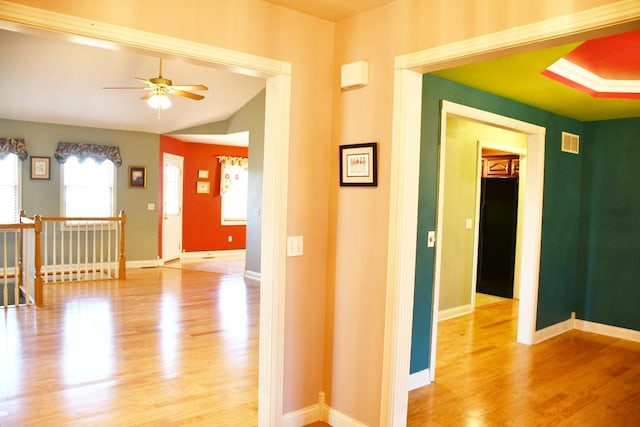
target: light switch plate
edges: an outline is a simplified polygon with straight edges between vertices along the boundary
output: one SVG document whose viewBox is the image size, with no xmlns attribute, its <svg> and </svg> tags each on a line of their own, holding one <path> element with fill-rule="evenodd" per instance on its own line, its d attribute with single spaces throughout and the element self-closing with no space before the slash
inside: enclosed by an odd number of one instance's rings
<svg viewBox="0 0 640 427">
<path fill-rule="evenodd" d="M 287 236 L 287 256 L 291 257 L 296 256 L 303 256 L 303 236 Z"/>
</svg>

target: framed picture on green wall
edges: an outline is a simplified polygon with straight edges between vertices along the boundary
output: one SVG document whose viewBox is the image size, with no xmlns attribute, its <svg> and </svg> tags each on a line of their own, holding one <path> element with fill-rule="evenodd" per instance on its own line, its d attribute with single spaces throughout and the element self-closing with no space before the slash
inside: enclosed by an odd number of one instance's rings
<svg viewBox="0 0 640 427">
<path fill-rule="evenodd" d="M 129 166 L 129 188 L 146 188 L 146 167 L 142 166 Z"/>
</svg>

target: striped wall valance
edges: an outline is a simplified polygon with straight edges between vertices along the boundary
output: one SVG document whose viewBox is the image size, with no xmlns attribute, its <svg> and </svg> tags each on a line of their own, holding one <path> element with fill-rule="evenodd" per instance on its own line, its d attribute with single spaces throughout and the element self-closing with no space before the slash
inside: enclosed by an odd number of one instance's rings
<svg viewBox="0 0 640 427">
<path fill-rule="evenodd" d="M 0 160 L 5 158 L 9 154 L 15 154 L 19 159 L 25 161 L 28 157 L 28 153 L 26 150 L 26 145 L 24 139 L 18 138 L 0 138 Z"/>
<path fill-rule="evenodd" d="M 121 166 L 122 160 L 118 146 L 112 146 L 91 144 L 79 143 L 59 142 L 54 154 L 59 163 L 65 163 L 68 158 L 74 156 L 78 158 L 81 163 L 87 158 L 91 158 L 99 162 L 106 160 L 110 160 L 117 166 Z"/>
</svg>

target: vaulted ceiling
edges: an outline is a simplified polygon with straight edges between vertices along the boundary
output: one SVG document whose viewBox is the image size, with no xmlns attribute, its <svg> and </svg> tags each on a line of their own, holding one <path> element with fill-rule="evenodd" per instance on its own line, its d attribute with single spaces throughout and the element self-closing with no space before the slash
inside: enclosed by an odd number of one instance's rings
<svg viewBox="0 0 640 427">
<path fill-rule="evenodd" d="M 3 51 L 0 66 L 0 90 L 5 101 L 0 104 L 0 117 L 12 119 L 142 131 L 156 133 L 169 133 L 184 128 L 226 119 L 265 87 L 262 79 L 231 73 L 174 57 L 164 59 L 163 75 L 177 84 L 203 84 L 209 87 L 202 102 L 173 97 L 173 108 L 161 112 L 160 118 L 140 98 L 145 92 L 134 90 L 104 90 L 105 86 L 137 86 L 134 77 L 150 78 L 158 76 L 158 56 L 130 51 L 114 45 L 90 46 L 87 40 L 81 40 L 47 34 L 14 32 L 0 22 L 0 45 Z M 439 71 L 434 74 L 492 93 L 581 120 L 595 120 L 640 116 L 640 100 L 603 98 L 586 93 L 542 73 L 560 58 L 581 56 L 571 52 L 589 44 L 573 43 Z M 266 0 L 272 3 L 332 21 L 337 21 L 391 2 L 393 0 L 318 0 L 301 2 L 297 0 Z M 603 55 L 622 51 L 619 38 L 591 57 L 599 63 L 596 67 L 624 62 L 619 55 Z M 626 61 L 631 57 L 640 58 L 640 41 L 636 38 L 624 49 Z M 624 80 L 640 80 L 638 63 L 632 61 L 628 63 L 631 74 L 624 74 Z"/>
</svg>

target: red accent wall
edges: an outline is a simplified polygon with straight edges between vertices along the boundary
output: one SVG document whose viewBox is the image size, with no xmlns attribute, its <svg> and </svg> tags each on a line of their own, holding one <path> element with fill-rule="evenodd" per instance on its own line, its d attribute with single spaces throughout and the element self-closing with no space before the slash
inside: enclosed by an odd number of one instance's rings
<svg viewBox="0 0 640 427">
<path fill-rule="evenodd" d="M 161 184 L 163 177 L 162 153 L 169 153 L 184 157 L 183 195 L 183 231 L 182 246 L 184 252 L 194 252 L 245 249 L 246 245 L 246 226 L 224 226 L 220 225 L 221 208 L 220 185 L 220 166 L 217 156 L 223 155 L 248 157 L 248 148 L 208 144 L 186 143 L 165 135 L 160 135 L 160 157 L 159 178 Z M 158 219 L 159 235 L 158 248 L 162 249 L 162 184 L 159 193 L 160 206 Z M 206 181 L 210 183 L 210 194 L 196 193 L 196 186 L 198 181 Z M 198 178 L 198 170 L 209 170 L 209 178 Z M 228 242 L 228 236 L 232 236 L 232 242 Z"/>
</svg>

